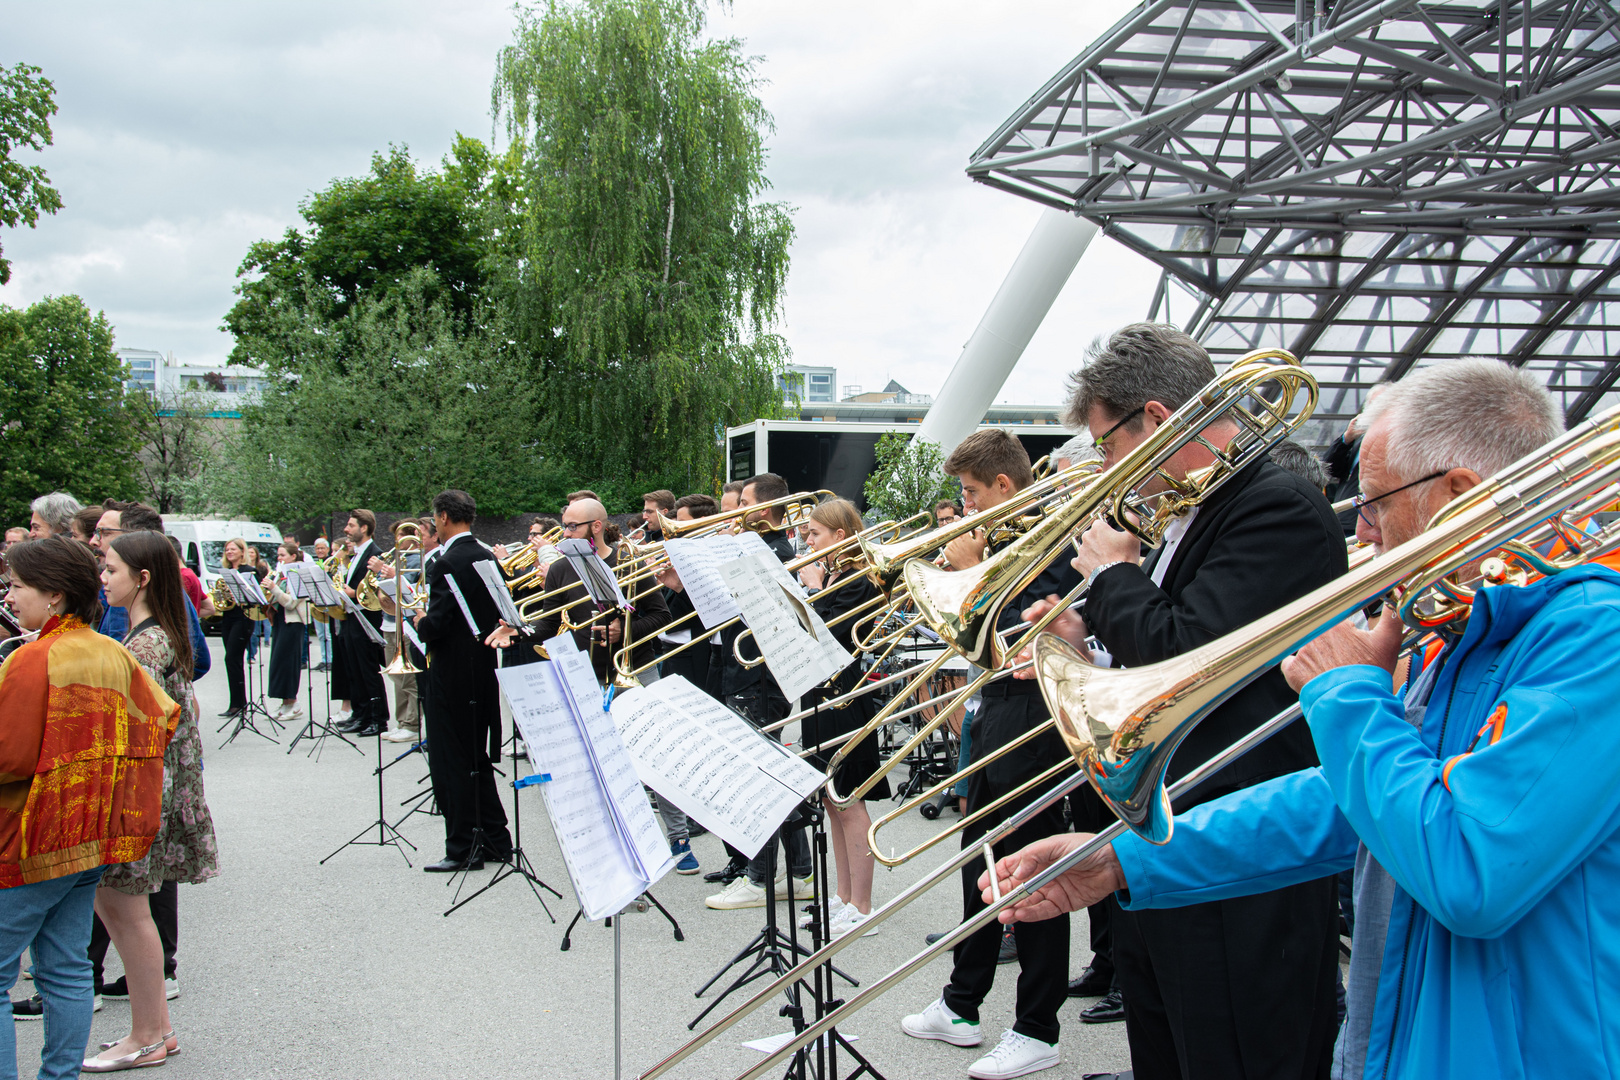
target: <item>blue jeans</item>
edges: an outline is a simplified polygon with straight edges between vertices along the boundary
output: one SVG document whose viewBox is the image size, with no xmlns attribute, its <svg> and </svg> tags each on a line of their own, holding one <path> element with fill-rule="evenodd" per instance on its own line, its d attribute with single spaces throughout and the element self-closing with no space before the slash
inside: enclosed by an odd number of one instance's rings
<svg viewBox="0 0 1620 1080">
<path fill-rule="evenodd" d="M 270 647 L 272 639 L 271 632 L 271 622 L 267 620 L 259 620 L 254 623 L 249 645 L 249 659 L 256 659 L 260 639 L 264 641 L 266 648 Z"/>
<path fill-rule="evenodd" d="M 315 634 L 319 641 L 321 650 L 321 663 L 331 664 L 332 660 L 331 650 L 332 646 L 331 630 L 329 622 L 315 622 Z"/>
<path fill-rule="evenodd" d="M 44 1044 L 38 1080 L 71 1080 L 79 1075 L 90 1035 L 93 1012 L 92 968 L 87 952 L 91 934 L 94 898 L 104 867 L 96 868 L 38 883 L 0 890 L 0 982 L 8 992 L 17 982 L 20 954 L 31 945 L 35 988 L 44 1000 Z M 0 1080 L 17 1080 L 15 1025 L 0 1023 Z"/>
</svg>

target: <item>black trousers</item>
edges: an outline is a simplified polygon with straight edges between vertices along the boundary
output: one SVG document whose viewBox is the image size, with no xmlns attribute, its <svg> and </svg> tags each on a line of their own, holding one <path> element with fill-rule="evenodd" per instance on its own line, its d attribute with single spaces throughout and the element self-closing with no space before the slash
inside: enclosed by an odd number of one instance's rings
<svg viewBox="0 0 1620 1080">
<path fill-rule="evenodd" d="M 1071 921 L 1067 913 L 1046 921 L 1013 923 L 1020 965 L 1013 1030 L 1051 1045 L 1059 1041 L 1058 1011 L 1067 997 Z M 1048 718 L 1045 705 L 1034 682 L 987 686 L 973 724 L 971 760 L 977 760 Z M 946 1005 L 960 1017 L 978 1021 L 979 1007 L 994 985 L 1003 927 L 994 921 L 957 945 L 950 981 L 942 994 Z M 1054 732 L 1016 749 L 969 778 L 967 809 L 970 814 L 1036 775 L 1065 752 Z M 1037 840 L 1066 831 L 1062 805 L 1059 800 L 992 849 L 998 860 Z M 964 920 L 985 908 L 977 881 L 986 868 L 982 856 L 965 865 L 962 872 Z M 962 847 L 979 846 L 990 827 L 1034 800 L 1025 796 L 963 831 Z"/>
<path fill-rule="evenodd" d="M 1117 909 L 1117 902 L 1112 895 L 1087 908 L 1090 945 L 1093 956 L 1091 964 L 1095 971 L 1104 976 L 1112 976 L 1114 986 L 1118 987 L 1118 977 L 1113 958 L 1111 922 L 1112 912 Z M 1116 817 L 1088 783 L 1069 795 L 1070 815 L 1075 831 L 1095 834 L 1113 823 Z"/>
<path fill-rule="evenodd" d="M 424 702 L 430 773 L 436 803 L 444 819 L 446 834 L 446 858 L 459 862 L 484 855 L 507 856 L 513 851 L 505 812 L 498 795 L 488 748 L 488 727 L 453 682 L 447 689 L 428 665 L 428 694 Z M 473 850 L 475 826 L 483 831 L 481 850 Z"/>
<path fill-rule="evenodd" d="M 1242 1077 L 1252 1080 L 1297 1080 L 1328 1077 L 1337 1027 L 1335 992 L 1338 955 L 1336 878 L 1330 877 L 1266 893 L 1166 910 L 1129 911 L 1116 908 L 1113 914 L 1114 955 L 1124 1000 L 1133 1067 L 1137 1080 L 1207 1080 Z"/>
<path fill-rule="evenodd" d="M 178 882 L 165 880 L 159 892 L 149 894 L 151 914 L 159 935 L 163 952 L 165 978 L 173 978 L 176 974 L 176 957 L 178 934 Z M 110 937 L 99 917 L 93 915 L 92 933 L 88 949 L 88 955 L 93 967 L 94 985 L 98 992 L 104 983 L 103 970 Z"/>
<path fill-rule="evenodd" d="M 234 710 L 244 708 L 247 702 L 245 663 L 248 646 L 256 625 L 238 612 L 233 612 L 224 617 L 222 632 L 225 648 L 225 663 L 229 692 L 229 707 Z"/>
<path fill-rule="evenodd" d="M 386 692 L 381 671 L 384 661 L 383 648 L 370 640 L 356 621 L 358 617 L 351 612 L 348 618 L 336 624 L 339 628 L 334 643 L 334 669 L 331 692 L 334 698 L 351 701 L 355 719 L 386 725 L 388 719 Z M 364 616 L 374 627 L 381 628 L 382 612 L 365 612 Z"/>
<path fill-rule="evenodd" d="M 785 826 L 749 861 L 745 873 L 754 885 L 763 885 L 767 877 L 774 877 L 776 870 L 775 854 L 778 838 L 786 851 L 789 874 L 802 879 L 812 873 L 811 856 L 806 829 L 802 823 L 796 826 Z M 741 715 L 756 727 L 764 727 L 788 716 L 788 705 L 773 681 L 762 680 L 756 684 L 726 698 L 725 704 Z M 727 844 L 727 853 L 737 858 L 741 853 Z M 781 742 L 780 731 L 769 734 L 773 740 Z"/>
<path fill-rule="evenodd" d="M 308 656 L 306 630 L 304 623 L 280 621 L 274 627 L 268 674 L 268 696 L 284 700 L 298 697 L 300 686 L 300 676 Z"/>
<path fill-rule="evenodd" d="M 708 691 L 710 661 L 713 648 L 706 642 L 693 645 L 661 661 L 659 672 L 661 677 L 666 678 L 679 674 L 698 689 Z"/>
</svg>

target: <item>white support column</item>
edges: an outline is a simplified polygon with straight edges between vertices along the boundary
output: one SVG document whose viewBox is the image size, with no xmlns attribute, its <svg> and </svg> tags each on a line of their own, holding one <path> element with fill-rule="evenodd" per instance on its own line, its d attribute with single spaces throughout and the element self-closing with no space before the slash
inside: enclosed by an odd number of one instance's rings
<svg viewBox="0 0 1620 1080">
<path fill-rule="evenodd" d="M 917 437 L 938 443 L 947 454 L 980 423 L 1098 229 L 1094 223 L 1054 208 L 1045 210 L 923 420 Z"/>
</svg>

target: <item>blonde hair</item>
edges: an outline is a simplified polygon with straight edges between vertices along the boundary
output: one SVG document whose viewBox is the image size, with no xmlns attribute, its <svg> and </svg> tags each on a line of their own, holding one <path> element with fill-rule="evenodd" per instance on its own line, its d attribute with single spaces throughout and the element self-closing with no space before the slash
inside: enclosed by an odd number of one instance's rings
<svg viewBox="0 0 1620 1080">
<path fill-rule="evenodd" d="M 226 546 L 233 544 L 237 545 L 241 554 L 238 562 L 233 568 L 239 567 L 243 565 L 251 565 L 248 561 L 249 557 L 249 546 L 245 538 L 231 538 L 226 541 Z M 224 560 L 224 556 L 222 552 L 221 558 L 223 566 Z"/>
<path fill-rule="evenodd" d="M 843 530 L 846 539 L 861 531 L 864 525 L 861 516 L 852 501 L 841 498 L 831 498 L 817 505 L 811 513 L 810 519 L 830 530 Z M 844 563 L 858 564 L 862 561 L 858 547 L 852 545 L 839 554 L 839 562 Z"/>
</svg>

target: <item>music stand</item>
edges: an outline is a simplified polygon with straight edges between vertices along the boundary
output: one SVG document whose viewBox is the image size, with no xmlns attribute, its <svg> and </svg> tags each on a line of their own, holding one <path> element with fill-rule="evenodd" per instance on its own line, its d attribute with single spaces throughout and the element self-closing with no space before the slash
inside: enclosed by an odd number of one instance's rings
<svg viewBox="0 0 1620 1080">
<path fill-rule="evenodd" d="M 321 866 L 349 846 L 395 846 L 405 860 L 408 867 L 413 866 L 401 845 L 408 846 L 413 851 L 418 849 L 409 841 L 386 819 L 384 805 L 383 774 L 386 768 L 382 761 L 380 734 L 375 736 L 377 763 L 374 773 L 377 779 L 377 819 L 367 824 L 358 834 L 320 861 Z M 377 832 L 377 839 L 363 839 L 375 825 Z"/>
<path fill-rule="evenodd" d="M 260 730 L 255 721 L 255 716 L 262 717 L 266 722 L 280 727 L 279 723 L 251 693 L 244 693 L 246 703 L 241 711 L 229 718 L 215 732 L 222 732 L 234 722 L 234 727 L 220 748 L 230 744 L 245 731 L 249 731 L 273 743 L 278 743 L 278 739 Z M 225 583 L 234 603 L 245 612 L 248 606 L 265 606 L 269 603 L 255 581 L 250 582 L 238 571 L 231 569 L 223 569 L 220 576 Z M 262 696 L 263 683 L 261 670 L 260 677 L 260 692 Z M 244 683 L 249 673 L 244 672 Z"/>
<path fill-rule="evenodd" d="M 324 721 L 316 721 L 313 703 L 313 674 L 308 657 L 310 642 L 306 640 L 304 664 L 309 705 L 305 724 L 293 737 L 287 751 L 289 755 L 302 739 L 311 739 L 311 753 L 318 760 L 325 738 L 336 737 L 363 755 L 358 746 L 332 725 L 330 705 L 330 668 L 325 672 L 328 691 L 326 698 L 326 716 Z M 341 606 L 328 578 L 313 565 L 299 564 L 288 567 L 292 579 L 301 589 L 295 594 L 310 601 L 311 608 Z"/>
<path fill-rule="evenodd" d="M 513 790 L 513 847 L 510 859 L 499 867 L 491 879 L 479 889 L 464 899 L 457 899 L 450 908 L 443 913 L 445 917 L 492 889 L 501 882 L 512 877 L 521 877 L 528 885 L 550 920 L 555 924 L 557 920 L 550 910 L 539 890 L 544 889 L 560 900 L 563 895 L 539 877 L 522 846 L 520 796 L 521 789 L 549 778 L 549 774 L 534 773 L 531 762 L 531 775 L 519 778 L 515 775 L 510 784 Z M 475 829 L 475 842 L 481 838 L 481 832 Z M 516 759 L 514 759 L 514 775 L 517 771 Z"/>
</svg>

